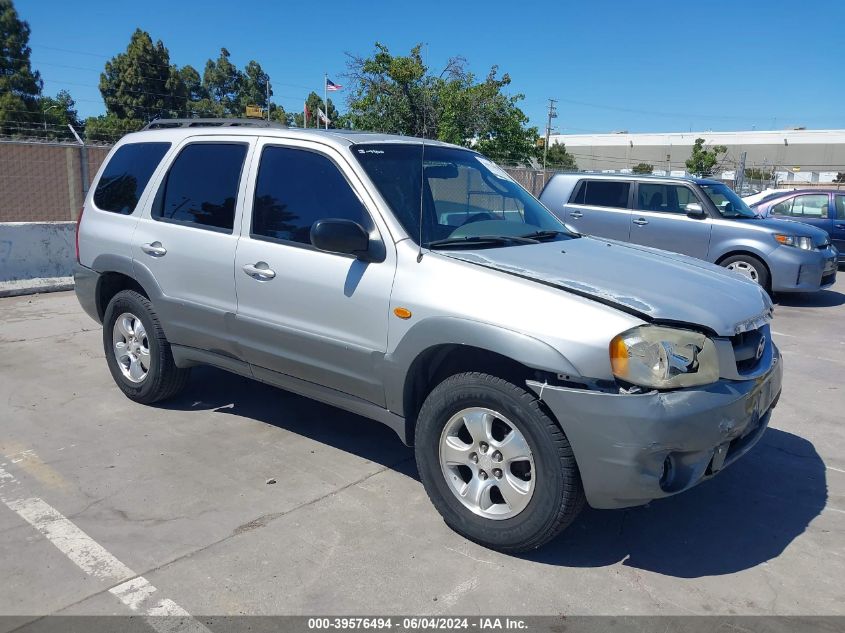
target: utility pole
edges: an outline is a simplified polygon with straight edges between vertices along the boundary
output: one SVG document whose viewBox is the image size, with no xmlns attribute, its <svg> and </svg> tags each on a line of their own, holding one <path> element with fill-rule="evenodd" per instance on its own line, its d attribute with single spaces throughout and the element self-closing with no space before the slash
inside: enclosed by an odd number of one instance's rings
<svg viewBox="0 0 845 633">
<path fill-rule="evenodd" d="M 546 173 L 547 155 L 552 127 L 552 119 L 557 117 L 556 105 L 557 101 L 556 99 L 549 98 L 548 111 L 548 115 L 545 138 L 543 158 L 544 186 L 546 181 Z"/>
<path fill-rule="evenodd" d="M 271 92 L 269 75 L 265 75 L 266 77 L 266 99 L 267 117 L 267 121 L 270 122 L 270 92 Z"/>
</svg>

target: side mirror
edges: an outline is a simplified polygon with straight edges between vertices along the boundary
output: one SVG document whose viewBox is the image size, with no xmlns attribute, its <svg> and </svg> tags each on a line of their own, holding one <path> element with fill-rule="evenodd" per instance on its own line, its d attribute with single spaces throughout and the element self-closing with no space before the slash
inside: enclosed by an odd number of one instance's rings
<svg viewBox="0 0 845 633">
<path fill-rule="evenodd" d="M 353 255 L 363 261 L 375 261 L 370 252 L 370 241 L 366 230 L 359 224 L 351 220 L 339 219 L 323 219 L 315 222 L 312 226 L 310 232 L 310 237 L 312 245 L 319 250 L 336 253 Z"/>
<path fill-rule="evenodd" d="M 706 217 L 706 214 L 702 207 L 700 203 L 694 202 L 686 205 L 686 213 L 688 217 L 696 219 L 702 219 Z"/>
</svg>

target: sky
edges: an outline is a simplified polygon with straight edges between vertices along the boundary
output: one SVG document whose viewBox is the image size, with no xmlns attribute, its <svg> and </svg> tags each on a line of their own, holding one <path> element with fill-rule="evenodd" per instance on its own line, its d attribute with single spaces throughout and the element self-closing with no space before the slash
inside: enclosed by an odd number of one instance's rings
<svg viewBox="0 0 845 633">
<path fill-rule="evenodd" d="M 553 131 L 566 134 L 619 131 L 644 132 L 775 129 L 799 126 L 816 129 L 845 128 L 845 83 L 843 79 L 845 2 L 834 0 L 796 2 L 745 0 L 696 2 L 556 1 L 415 2 L 392 1 L 250 2 L 159 2 L 14 0 L 20 17 L 30 23 L 33 66 L 43 74 L 45 95 L 65 88 L 72 94 L 83 117 L 105 112 L 97 84 L 107 58 L 125 50 L 134 29 L 139 26 L 168 47 L 172 63 L 203 69 L 206 59 L 216 58 L 224 46 L 240 68 L 255 58 L 270 75 L 276 101 L 289 111 L 298 111 L 310 90 L 322 93 L 324 72 L 336 83 L 345 85 L 346 53 L 370 55 L 377 40 L 387 45 L 393 54 L 406 54 L 416 43 L 423 43 L 427 63 L 438 75 L 451 57 L 462 56 L 472 71 L 482 78 L 494 64 L 511 76 L 510 92 L 526 96 L 520 107 L 543 133 L 549 97 L 559 99 Z M 343 112 L 349 91 L 333 94 Z"/>
</svg>

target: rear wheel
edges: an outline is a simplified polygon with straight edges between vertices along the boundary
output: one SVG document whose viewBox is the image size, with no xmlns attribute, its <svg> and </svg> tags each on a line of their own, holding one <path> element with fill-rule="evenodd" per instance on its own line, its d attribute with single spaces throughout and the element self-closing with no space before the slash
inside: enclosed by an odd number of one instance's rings
<svg viewBox="0 0 845 633">
<path fill-rule="evenodd" d="M 736 255 L 727 258 L 721 262 L 721 265 L 740 274 L 757 283 L 765 289 L 769 289 L 770 277 L 766 266 L 756 257 L 749 255 Z"/>
<path fill-rule="evenodd" d="M 503 551 L 516 552 L 534 549 L 549 541 L 572 522 L 584 505 L 583 488 L 571 448 L 561 429 L 546 413 L 538 400 L 524 389 L 499 378 L 479 373 L 466 373 L 450 377 L 433 390 L 422 406 L 416 428 L 415 449 L 420 476 L 431 501 L 451 528 L 479 544 Z"/>
<path fill-rule="evenodd" d="M 106 309 L 103 322 L 103 344 L 108 365 L 114 380 L 127 397 L 139 403 L 149 404 L 173 397 L 183 389 L 187 382 L 190 370 L 176 367 L 172 355 L 170 347 L 150 300 L 135 291 L 125 290 L 116 294 L 109 303 Z"/>
</svg>

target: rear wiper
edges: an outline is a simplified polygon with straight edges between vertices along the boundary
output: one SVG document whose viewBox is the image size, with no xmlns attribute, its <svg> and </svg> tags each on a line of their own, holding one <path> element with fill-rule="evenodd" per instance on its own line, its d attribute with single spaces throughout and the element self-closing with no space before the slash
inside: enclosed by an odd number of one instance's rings
<svg viewBox="0 0 845 633">
<path fill-rule="evenodd" d="M 522 236 L 508 236 L 487 235 L 483 236 L 472 236 L 448 238 L 431 241 L 426 246 L 429 248 L 471 245 L 492 244 L 507 244 L 511 243 L 526 244 L 537 244 L 538 240 Z"/>
<path fill-rule="evenodd" d="M 534 232 L 522 235 L 520 237 L 532 239 L 539 240 L 554 238 L 560 235 L 570 235 L 572 234 L 563 231 L 555 230 L 539 230 Z"/>
</svg>

